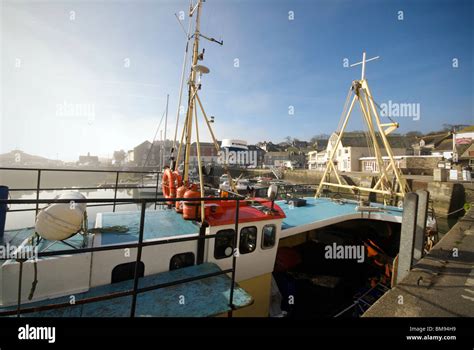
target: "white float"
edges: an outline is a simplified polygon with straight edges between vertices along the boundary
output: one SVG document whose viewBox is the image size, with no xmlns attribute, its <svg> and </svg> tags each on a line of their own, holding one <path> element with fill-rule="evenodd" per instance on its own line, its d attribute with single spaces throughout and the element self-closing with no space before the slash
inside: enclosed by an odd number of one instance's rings
<svg viewBox="0 0 474 350">
<path fill-rule="evenodd" d="M 70 203 L 54 203 L 48 206 L 39 212 L 36 219 L 35 230 L 42 238 L 49 240 L 64 240 L 76 234 L 81 228 L 86 208 L 86 203 L 76 203 L 75 200 L 87 198 L 79 192 L 67 192 L 56 197 L 55 199 L 69 199 Z"/>
</svg>

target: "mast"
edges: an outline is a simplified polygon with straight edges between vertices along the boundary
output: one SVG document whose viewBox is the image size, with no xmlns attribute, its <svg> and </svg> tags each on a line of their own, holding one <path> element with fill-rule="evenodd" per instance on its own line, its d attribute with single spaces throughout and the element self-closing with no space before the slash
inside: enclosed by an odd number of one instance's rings
<svg viewBox="0 0 474 350">
<path fill-rule="evenodd" d="M 347 97 L 345 108 L 341 117 L 345 117 L 343 118 L 340 130 L 338 130 L 338 137 L 328 158 L 325 170 L 315 196 L 320 196 L 323 186 L 342 188 L 349 189 L 355 192 L 365 192 L 383 195 L 384 203 L 388 204 L 388 199 L 395 200 L 397 197 L 402 199 L 408 191 L 408 186 L 394 160 L 394 155 L 388 140 L 387 136 L 398 127 L 398 123 L 381 123 L 380 117 L 373 98 L 367 81 L 365 77 L 366 63 L 379 58 L 379 56 L 367 59 L 365 51 L 362 57 L 362 61 L 351 65 L 351 67 L 361 65 L 361 79 L 353 81 Z M 377 164 L 379 176 L 378 180 L 373 188 L 343 184 L 338 173 L 337 167 L 334 162 L 334 158 L 340 144 L 354 106 L 357 102 L 359 103 L 363 119 L 368 129 L 369 136 L 368 141 L 373 147 Z M 333 183 L 326 180 L 327 176 L 333 172 L 337 182 Z M 382 153 L 382 148 L 386 152 L 389 161 L 387 166 L 385 166 Z M 392 186 L 390 178 L 390 171 L 394 176 L 394 186 Z M 348 103 L 352 95 L 352 101 Z"/>
<path fill-rule="evenodd" d="M 165 115 L 164 135 L 163 139 L 162 150 L 162 168 L 164 168 L 166 161 L 166 147 L 167 129 L 168 111 L 169 98 L 169 94 L 167 94 L 166 104 Z"/>
<path fill-rule="evenodd" d="M 192 65 L 189 82 L 188 110 L 187 111 L 185 123 L 186 136 L 185 151 L 184 164 L 183 181 L 185 183 L 189 183 L 189 166 L 190 150 L 192 134 L 192 123 L 195 105 L 196 85 L 196 70 L 193 68 L 197 65 L 199 54 L 200 21 L 202 6 L 202 0 L 198 0 L 197 5 L 190 12 L 191 17 L 195 10 L 196 12 L 196 23 L 195 27 L 193 48 Z"/>
</svg>

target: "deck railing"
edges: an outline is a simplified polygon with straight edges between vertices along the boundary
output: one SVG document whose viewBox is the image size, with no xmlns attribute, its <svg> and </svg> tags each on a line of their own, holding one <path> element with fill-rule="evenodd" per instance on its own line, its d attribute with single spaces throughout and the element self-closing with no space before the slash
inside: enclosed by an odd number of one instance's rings
<svg viewBox="0 0 474 350">
<path fill-rule="evenodd" d="M 41 191 L 55 191 L 78 190 L 89 190 L 110 189 L 114 190 L 114 201 L 109 204 L 103 204 L 103 203 L 92 205 L 90 206 L 113 206 L 113 212 L 115 212 L 117 204 L 117 193 L 119 189 L 144 189 L 146 188 L 155 189 L 155 207 L 156 209 L 157 198 L 163 194 L 159 192 L 159 184 L 162 172 L 158 171 L 130 170 L 117 170 L 95 169 L 84 169 L 76 168 L 72 169 L 66 168 L 30 168 L 0 167 L 0 171 L 15 171 L 36 172 L 36 187 L 30 188 L 9 188 L 9 192 L 17 192 L 34 191 L 36 194 L 36 200 L 39 200 Z M 42 175 L 48 172 L 88 173 L 114 174 L 114 185 L 109 186 L 81 187 L 41 187 Z M 119 181 L 121 174 L 141 174 L 142 176 L 147 175 L 156 175 L 156 184 L 153 186 L 147 186 L 143 185 L 133 186 L 121 185 Z M 35 211 L 37 215 L 40 209 L 37 201 L 35 208 L 19 209 L 13 209 L 9 212 Z M 130 204 L 130 202 L 120 203 L 123 204 Z"/>
<path fill-rule="evenodd" d="M 74 199 L 74 203 L 135 203 L 140 204 L 140 218 L 138 242 L 117 245 L 38 252 L 36 258 L 89 253 L 112 250 L 122 250 L 126 248 L 137 248 L 137 254 L 132 289 L 79 300 L 72 304 L 68 302 L 22 308 L 21 295 L 22 270 L 23 264 L 28 259 L 16 259 L 19 263 L 18 298 L 16 310 L 2 311 L 0 316 L 11 316 L 44 311 L 70 307 L 128 296 L 133 296 L 130 311 L 130 317 L 135 317 L 137 295 L 150 291 L 225 274 L 231 274 L 231 282 L 229 300 L 229 316 L 232 316 L 232 312 L 235 308 L 233 301 L 236 271 L 236 258 L 235 249 L 237 245 L 239 213 L 240 202 L 243 197 L 230 195 L 232 196 L 226 197 L 172 198 L 150 198 L 132 199 L 124 198 L 104 199 L 100 198 L 86 199 Z M 199 234 L 195 236 L 148 241 L 144 241 L 144 227 L 147 203 L 171 201 L 175 202 L 184 200 L 197 202 L 211 200 L 236 201 L 235 220 L 235 229 L 233 243 L 233 255 L 232 268 L 166 283 L 139 288 L 139 266 L 141 262 L 142 251 L 143 247 L 167 244 L 194 240 L 198 241 L 215 238 L 216 234 L 205 234 L 206 225 L 201 225 Z M 43 204 L 60 203 L 71 204 L 71 199 L 55 199 L 51 200 L 41 199 L 11 199 L 9 200 L 0 200 L 0 204 L 14 205 L 19 204 Z M 10 259 L 0 257 L 0 261 Z M 197 264 L 203 263 L 198 260 Z"/>
</svg>

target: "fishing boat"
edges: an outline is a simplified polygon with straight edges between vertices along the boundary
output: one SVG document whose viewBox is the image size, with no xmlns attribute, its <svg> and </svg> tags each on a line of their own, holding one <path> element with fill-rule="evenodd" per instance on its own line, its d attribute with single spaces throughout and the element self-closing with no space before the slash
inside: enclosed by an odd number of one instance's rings
<svg viewBox="0 0 474 350">
<path fill-rule="evenodd" d="M 272 302 L 282 297 L 290 309 L 296 293 L 287 286 L 308 283 L 326 297 L 320 299 L 324 305 L 331 295 L 347 287 L 342 276 L 333 276 L 325 269 L 314 269 L 314 257 L 320 257 L 321 244 L 356 242 L 370 252 L 374 261 L 383 265 L 375 274 L 386 276 L 373 283 L 388 285 L 396 252 L 387 253 L 377 239 L 379 232 L 385 232 L 387 241 L 394 239 L 401 223 L 403 207 L 389 204 L 363 203 L 362 199 L 348 200 L 325 198 L 323 188 L 318 189 L 317 196 L 277 200 L 278 186 L 270 183 L 266 198 L 244 197 L 235 192 L 237 183 L 228 173 L 228 188 L 222 189 L 213 196 L 206 195 L 200 153 L 198 111 L 208 129 L 216 149 L 220 149 L 201 101 L 202 77 L 211 70 L 203 65 L 204 53 L 199 46 L 201 39 L 222 45 L 221 41 L 203 35 L 200 30 L 203 1 L 199 0 L 190 7 L 189 15 L 194 21 L 194 30 L 187 40 L 193 44 L 188 84 L 188 104 L 178 149 L 177 142 L 178 126 L 169 164 L 164 169 L 161 180 L 164 208 L 147 208 L 147 204 L 155 199 L 135 199 L 140 211 L 101 212 L 96 215 L 94 228 L 88 228 L 87 204 L 107 201 L 103 199 L 88 200 L 78 192 L 66 193 L 52 201 L 35 201 L 48 206 L 38 209 L 35 227 L 22 229 L 27 236 L 0 266 L 0 316 L 14 315 L 66 317 L 109 317 L 148 316 L 162 317 L 255 316 L 282 315 L 281 303 L 273 303 L 277 311 L 271 311 Z M 353 227 L 358 225 L 372 234 L 356 239 L 323 230 L 347 223 Z M 397 192 L 386 190 L 387 177 L 383 176 L 381 182 L 374 188 L 358 189 L 402 198 L 406 191 L 405 185 Z M 190 148 L 195 136 L 198 159 L 198 182 L 190 176 Z M 19 232 L 12 230 L 5 233 L 4 243 Z M 296 286 L 297 300 L 309 299 Z M 21 252 L 35 251 L 34 257 L 23 257 Z M 181 83 L 182 88 L 187 58 L 185 53 Z M 333 262 L 323 261 L 319 267 L 324 267 Z M 114 203 L 125 202 L 130 199 L 115 199 Z M 182 156 L 182 170 L 177 166 Z M 10 204 L 24 203 L 11 199 Z M 322 186 L 333 186 L 328 182 L 322 182 Z M 351 273 L 352 267 L 346 267 L 344 271 Z M 365 86 L 364 76 L 359 83 Z M 178 107 L 181 102 L 181 87 Z"/>
</svg>

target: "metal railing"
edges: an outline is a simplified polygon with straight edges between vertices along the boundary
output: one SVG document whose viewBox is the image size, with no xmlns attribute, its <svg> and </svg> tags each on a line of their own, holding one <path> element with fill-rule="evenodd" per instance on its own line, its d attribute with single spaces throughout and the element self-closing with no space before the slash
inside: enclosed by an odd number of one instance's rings
<svg viewBox="0 0 474 350">
<path fill-rule="evenodd" d="M 159 182 L 161 178 L 161 171 L 119 170 L 91 169 L 86 169 L 50 168 L 26 168 L 4 167 L 0 167 L 0 171 L 17 171 L 36 172 L 36 187 L 30 188 L 9 188 L 9 192 L 17 192 L 34 191 L 36 194 L 36 200 L 39 200 L 41 191 L 55 191 L 78 190 L 89 190 L 110 189 L 114 189 L 114 201 L 110 204 L 98 204 L 89 206 L 87 207 L 98 206 L 113 206 L 113 212 L 115 212 L 117 203 L 117 193 L 119 189 L 141 189 L 148 188 L 155 189 L 155 209 L 158 196 L 163 194 L 159 192 Z M 42 175 L 48 172 L 59 172 L 82 173 L 103 173 L 114 174 L 114 186 L 77 187 L 41 187 Z M 129 186 L 120 184 L 119 182 L 121 174 L 129 174 L 156 175 L 156 184 L 153 186 L 137 185 L 139 186 Z M 40 209 L 37 201 L 35 208 L 19 209 L 8 210 L 11 212 L 19 212 L 32 211 L 34 210 L 37 215 Z M 121 204 L 131 204 L 131 202 Z"/>
<path fill-rule="evenodd" d="M 240 202 L 242 197 L 236 196 L 234 197 L 210 197 L 188 198 L 156 198 L 128 199 L 124 198 L 104 199 L 100 198 L 88 199 L 74 199 L 74 203 L 102 203 L 107 202 L 126 203 L 130 202 L 140 204 L 140 219 L 138 239 L 138 243 L 131 243 L 115 245 L 39 252 L 35 258 L 50 257 L 65 255 L 71 255 L 113 250 L 122 250 L 126 248 L 137 248 L 137 256 L 135 262 L 135 268 L 133 280 L 133 289 L 77 300 L 74 304 L 67 302 L 22 308 L 21 293 L 22 272 L 23 264 L 28 259 L 16 259 L 19 263 L 18 298 L 16 310 L 1 311 L 0 316 L 10 316 L 31 313 L 70 307 L 128 296 L 133 296 L 130 311 L 130 317 L 135 317 L 137 297 L 139 294 L 163 288 L 226 274 L 231 274 L 231 282 L 229 299 L 230 317 L 235 307 L 233 301 L 236 273 L 236 257 L 235 250 L 237 246 Z M 201 234 L 179 238 L 172 238 L 149 241 L 144 241 L 144 227 L 147 203 L 160 202 L 189 201 L 236 201 L 235 220 L 235 229 L 233 243 L 233 255 L 232 268 L 211 273 L 191 277 L 169 282 L 139 288 L 139 266 L 142 261 L 142 251 L 143 247 L 190 241 L 215 238 L 217 234 Z M 68 204 L 72 201 L 68 199 L 41 200 L 27 199 L 12 199 L 8 200 L 0 200 L 0 204 L 40 204 L 63 203 Z M 200 231 L 206 229 L 207 225 L 200 226 Z M 12 259 L 3 257 L 0 261 Z"/>
</svg>

